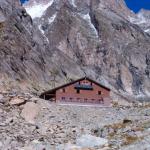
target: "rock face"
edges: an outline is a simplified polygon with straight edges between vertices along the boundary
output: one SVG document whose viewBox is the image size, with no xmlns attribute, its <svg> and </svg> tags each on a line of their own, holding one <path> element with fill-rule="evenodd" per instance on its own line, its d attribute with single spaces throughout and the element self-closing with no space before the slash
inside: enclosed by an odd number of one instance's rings
<svg viewBox="0 0 150 150">
<path fill-rule="evenodd" d="M 5 18 L 5 21 L 1 22 L 0 23 L 0 55 L 1 59 L 0 68 L 2 83 L 6 81 L 5 79 L 8 78 L 14 79 L 16 81 L 23 81 L 23 80 L 28 78 L 28 80 L 31 80 L 30 76 L 32 73 L 32 77 L 37 74 L 36 69 L 36 65 L 38 65 L 39 70 L 42 70 L 42 62 L 41 57 L 38 51 L 38 45 L 36 45 L 32 38 L 33 29 L 32 28 L 32 21 L 29 15 L 27 15 L 26 11 L 21 6 L 19 7 L 12 5 L 16 2 L 17 4 L 17 0 L 15 1 L 8 0 L 8 1 L 3 2 L 3 0 L 0 4 L 2 13 Z M 19 1 L 18 4 L 19 6 Z"/>
<path fill-rule="evenodd" d="M 64 77 L 64 75 L 61 70 L 60 66 L 62 63 L 54 62 L 51 57 L 55 57 L 56 59 L 60 60 L 60 56 L 63 64 L 67 69 L 68 67 L 68 72 L 71 72 L 73 74 L 77 72 L 81 72 L 80 67 L 71 60 L 62 54 L 57 51 L 53 52 L 50 51 L 49 46 L 45 45 L 43 37 L 39 33 L 36 29 L 34 31 L 32 19 L 26 12 L 24 8 L 19 5 L 19 1 L 15 0 L 15 1 L 8 0 L 6 1 L 1 1 L 0 4 L 1 7 L 0 12 L 0 41 L 0 60 L 1 58 L 0 67 L 0 86 L 8 90 L 10 89 L 13 90 L 17 89 L 17 87 L 23 89 L 31 88 L 33 92 L 33 90 L 39 90 L 39 86 L 42 87 L 42 83 L 45 88 L 47 84 L 50 88 L 53 84 L 54 80 L 59 80 Z M 69 68 L 70 64 L 73 68 Z M 57 78 L 54 77 L 57 76 Z"/>
<path fill-rule="evenodd" d="M 87 75 L 107 86 L 119 94 L 124 95 L 138 97 L 148 100 L 150 88 L 150 65 L 149 61 L 150 49 L 150 40 L 149 35 L 144 32 L 140 27 L 130 22 L 128 16 L 134 17 L 136 15 L 127 9 L 123 0 L 117 1 L 119 0 L 82 0 L 53 0 L 49 1 L 45 0 L 41 1 L 37 0 L 31 0 L 24 5 L 24 6 L 31 17 L 27 14 L 24 8 L 22 8 L 17 0 L 8 0 L 4 2 L 0 2 L 1 9 L 0 10 L 0 46 L 0 53 L 1 61 L 0 65 L 1 81 L 0 85 L 6 88 L 14 87 L 18 87 L 18 85 L 22 88 L 36 90 L 48 89 L 69 81 L 73 79 Z M 41 13 L 35 16 L 35 12 L 39 12 L 39 9 Z"/>
<path fill-rule="evenodd" d="M 104 0 L 98 1 L 94 0 L 90 1 L 91 0 L 77 1 L 79 0 L 71 1 L 72 0 L 60 1 L 58 0 L 53 2 L 43 14 L 42 17 L 37 17 L 34 21 L 37 25 L 43 36 L 47 42 L 51 51 L 57 50 L 73 60 L 77 64 L 78 64 L 83 71 L 86 75 L 91 76 L 99 81 L 115 90 L 131 95 L 137 95 L 144 96 L 149 95 L 149 87 L 148 83 L 150 82 L 149 73 L 149 67 L 148 58 L 150 51 L 149 42 L 150 44 L 150 39 L 148 35 L 142 31 L 140 27 L 129 22 L 128 16 L 133 17 L 137 16 L 133 12 L 129 11 L 125 5 L 124 1 L 111 0 L 105 1 Z M 64 68 L 63 71 L 65 73 L 66 77 L 70 78 L 70 74 L 66 73 L 66 68 Z M 57 62 L 59 60 L 54 57 L 53 61 Z M 36 1 L 37 4 L 42 2 Z"/>
</svg>

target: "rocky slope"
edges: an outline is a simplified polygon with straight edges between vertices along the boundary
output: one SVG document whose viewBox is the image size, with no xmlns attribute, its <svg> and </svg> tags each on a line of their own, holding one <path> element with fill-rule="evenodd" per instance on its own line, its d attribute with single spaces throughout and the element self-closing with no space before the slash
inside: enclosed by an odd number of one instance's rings
<svg viewBox="0 0 150 150">
<path fill-rule="evenodd" d="M 28 93 L 10 93 L 4 92 L 0 94 L 0 149 L 5 150 L 72 150 L 130 150 L 137 150 L 135 149 L 144 150 L 150 148 L 150 106 L 146 105 L 139 105 L 133 107 L 127 106 L 120 106 L 109 108 L 90 107 L 72 106 L 64 106 L 56 104 L 53 104 L 48 101 L 44 101 Z"/>
<path fill-rule="evenodd" d="M 56 49 L 72 59 L 75 63 L 79 65 L 85 73 L 86 75 L 91 76 L 99 81 L 115 90 L 131 95 L 136 95 L 140 96 L 149 95 L 149 85 L 150 81 L 149 76 L 149 57 L 150 49 L 149 45 L 150 41 L 149 35 L 143 32 L 141 28 L 129 22 L 128 16 L 135 17 L 136 15 L 128 9 L 125 5 L 124 1 L 111 0 L 107 1 L 102 0 L 100 1 L 94 0 L 90 1 L 90 0 L 79 1 L 77 0 L 73 1 L 69 0 L 62 1 L 56 0 L 58 1 L 51 1 L 51 5 L 44 11 L 42 16 L 33 17 L 36 27 L 38 27 L 46 41 L 52 51 Z M 32 9 L 36 6 L 42 4 L 38 0 L 34 5 L 32 0 L 32 5 L 28 4 L 29 3 L 25 4 L 25 9 L 27 5 L 27 10 L 30 14 L 29 8 Z M 67 77 L 71 76 L 65 73 Z"/>
</svg>

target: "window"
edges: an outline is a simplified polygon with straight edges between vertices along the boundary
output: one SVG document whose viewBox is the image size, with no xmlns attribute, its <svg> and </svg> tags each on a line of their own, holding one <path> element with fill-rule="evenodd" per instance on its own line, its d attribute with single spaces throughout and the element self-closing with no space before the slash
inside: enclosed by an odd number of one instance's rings
<svg viewBox="0 0 150 150">
<path fill-rule="evenodd" d="M 63 87 L 62 92 L 65 93 L 65 88 L 64 89 Z"/>
<path fill-rule="evenodd" d="M 77 94 L 81 93 L 80 92 L 79 88 L 78 90 L 77 88 Z"/>
<path fill-rule="evenodd" d="M 62 97 L 62 100 L 65 101 L 65 97 Z"/>
<path fill-rule="evenodd" d="M 100 91 L 98 91 L 98 95 L 101 95 L 103 93 Z"/>
</svg>

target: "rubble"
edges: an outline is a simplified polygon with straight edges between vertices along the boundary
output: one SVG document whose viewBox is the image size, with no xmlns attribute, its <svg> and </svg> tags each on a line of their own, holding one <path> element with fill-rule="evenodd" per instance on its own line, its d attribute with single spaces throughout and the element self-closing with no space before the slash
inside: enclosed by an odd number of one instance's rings
<svg viewBox="0 0 150 150">
<path fill-rule="evenodd" d="M 61 150 L 69 150 L 73 149 L 82 150 L 101 150 L 118 149 L 125 150 L 136 149 L 140 145 L 140 150 L 148 149 L 150 144 L 150 109 L 148 106 L 134 107 L 124 107 L 123 109 L 119 107 L 105 108 L 94 107 L 72 106 L 65 106 L 57 104 L 52 103 L 38 98 L 32 95 L 21 94 L 17 93 L 2 93 L 3 97 L 7 100 L 14 97 L 20 97 L 25 100 L 28 96 L 28 99 L 26 103 L 21 105 L 7 105 L 7 103 L 0 103 L 0 149 L 25 150 L 39 150 L 43 149 L 50 150 L 48 149 Z M 141 147 L 142 143 L 144 143 L 144 147 Z"/>
</svg>

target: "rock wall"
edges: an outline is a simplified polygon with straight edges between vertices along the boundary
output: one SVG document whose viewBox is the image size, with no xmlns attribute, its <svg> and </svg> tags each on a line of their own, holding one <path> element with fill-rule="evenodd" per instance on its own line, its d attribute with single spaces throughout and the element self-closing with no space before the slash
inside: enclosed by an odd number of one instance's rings
<svg viewBox="0 0 150 150">
<path fill-rule="evenodd" d="M 34 22 L 38 23 L 38 27 L 45 38 L 46 38 L 51 52 L 56 49 L 72 59 L 74 62 L 80 66 L 86 75 L 91 76 L 99 81 L 115 90 L 128 95 L 136 95 L 141 96 L 149 95 L 149 87 L 146 83 L 150 82 L 148 73 L 147 56 L 150 49 L 149 45 L 150 41 L 149 36 L 138 26 L 129 22 L 129 17 L 135 17 L 135 14 L 128 9 L 125 5 L 124 1 L 114 1 L 116 0 L 108 1 L 87 0 L 81 1 L 77 0 L 73 2 L 68 0 L 69 1 L 54 1 L 50 7 L 45 12 L 41 18 L 36 18 Z M 71 77 L 67 74 L 66 72 L 66 76 Z"/>
<path fill-rule="evenodd" d="M 143 31 L 140 27 L 130 22 L 128 17 L 129 15 L 133 17 L 134 15 L 125 5 L 124 1 L 110 0 L 112 1 L 85 0 L 81 1 L 77 0 L 73 1 L 69 0 L 55 0 L 48 4 L 48 8 L 44 11 L 41 17 L 31 18 L 18 1 L 10 1 L 8 0 L 0 2 L 0 55 L 1 59 L 0 66 L 1 80 L 0 85 L 4 88 L 9 89 L 13 89 L 19 86 L 19 88 L 39 92 L 56 86 L 61 84 L 86 75 L 109 87 L 113 91 L 125 96 L 130 96 L 142 99 L 148 99 L 150 88 L 150 78 L 149 74 L 150 70 L 149 56 L 150 50 L 150 39 L 148 34 Z M 35 1 L 30 1 L 28 8 L 34 8 L 37 4 L 46 5 L 47 1 Z"/>
</svg>

